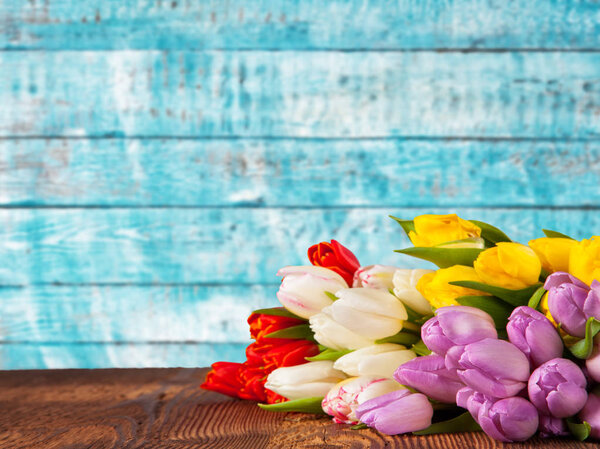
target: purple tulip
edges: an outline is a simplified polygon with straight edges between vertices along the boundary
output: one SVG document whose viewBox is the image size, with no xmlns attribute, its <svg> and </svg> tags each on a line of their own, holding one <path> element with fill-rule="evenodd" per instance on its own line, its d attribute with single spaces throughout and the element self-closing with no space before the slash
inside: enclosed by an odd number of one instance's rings
<svg viewBox="0 0 600 449">
<path fill-rule="evenodd" d="M 487 338 L 497 338 L 497 333 L 494 322 L 490 315 L 479 309 L 466 306 L 448 306 L 436 309 L 436 316 L 427 321 L 421 328 L 421 333 L 422 339 L 426 346 L 433 352 L 439 355 L 445 355 L 449 349 L 457 345 L 464 345 L 478 341 Z"/>
<path fill-rule="evenodd" d="M 446 403 L 454 403 L 457 392 L 465 386 L 459 379 L 457 375 L 448 371 L 445 366 L 444 357 L 437 355 L 430 355 L 428 356 L 415 358 L 399 366 L 394 375 L 394 377 L 399 383 L 415 389 L 438 401 Z"/>
<path fill-rule="evenodd" d="M 408 390 L 402 389 L 369 400 L 361 404 L 356 410 L 356 415 L 360 421 L 384 434 L 391 435 L 406 433 L 425 429 L 430 426 L 433 415 L 433 407 L 425 395 L 418 393 L 412 393 Z"/>
<path fill-rule="evenodd" d="M 600 440 L 600 387 L 598 387 L 590 393 L 586 402 L 579 414 L 580 419 L 589 423 L 591 427 L 591 437 Z"/>
<path fill-rule="evenodd" d="M 564 436 L 569 435 L 568 429 L 564 419 L 562 419 L 546 415 L 540 414 L 539 417 L 539 428 L 540 434 L 543 438 L 547 438 L 555 436 Z"/>
<path fill-rule="evenodd" d="M 530 307 L 524 306 L 516 308 L 511 315 L 506 328 L 510 342 L 512 343 L 527 356 L 533 368 L 538 366 L 547 361 L 561 356 L 563 352 L 563 343 L 556 329 L 548 319 L 541 313 Z"/>
<path fill-rule="evenodd" d="M 538 409 L 541 413 L 559 418 L 565 418 L 576 414 L 583 407 L 587 400 L 586 379 L 581 369 L 572 361 L 560 358 L 556 358 L 544 363 L 533 372 L 528 383 L 528 391 L 530 400 Z"/>
<path fill-rule="evenodd" d="M 537 431 L 539 419 L 537 410 L 529 401 L 520 397 L 513 397 L 502 399 L 492 398 L 467 387 L 460 390 L 457 394 L 456 402 L 459 406 L 467 409 L 482 428 L 486 434 L 497 440 L 509 442 L 527 440 Z"/>
<path fill-rule="evenodd" d="M 497 398 L 502 398 L 514 396 L 520 392 L 525 386 L 530 373 L 529 362 L 526 356 L 515 346 L 510 342 L 488 338 L 468 345 L 464 347 L 457 346 L 448 351 L 445 360 L 446 367 L 451 371 L 456 370 L 459 377 L 466 385 L 486 395 Z"/>
<path fill-rule="evenodd" d="M 581 337 L 585 337 L 585 327 L 587 319 L 591 317 L 600 317 L 600 282 L 593 280 L 591 289 L 584 283 L 570 274 L 562 272 L 557 272 L 550 275 L 545 282 L 545 287 L 548 291 L 548 307 L 553 318 L 558 322 L 567 333 L 574 336 Z"/>
<path fill-rule="evenodd" d="M 597 337 L 594 342 L 594 347 L 591 355 L 586 361 L 586 366 L 588 374 L 590 378 L 597 382 L 600 382 L 600 337 Z"/>
</svg>

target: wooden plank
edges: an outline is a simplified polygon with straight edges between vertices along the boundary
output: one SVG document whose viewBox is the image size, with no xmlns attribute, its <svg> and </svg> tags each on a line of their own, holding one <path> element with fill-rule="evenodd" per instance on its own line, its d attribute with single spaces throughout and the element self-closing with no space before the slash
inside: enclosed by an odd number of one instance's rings
<svg viewBox="0 0 600 449">
<path fill-rule="evenodd" d="M 500 53 L 422 52 L 413 53 L 379 52 L 160 52 L 156 51 L 40 52 L 13 51 L 0 54 L 0 136 L 181 136 L 234 137 L 238 136 L 323 137 L 387 137 L 391 136 L 448 137 L 596 138 L 600 135 L 600 53 L 512 52 Z"/>
<path fill-rule="evenodd" d="M 170 139 L 0 139 L 0 205 L 54 206 L 238 206 L 242 205 L 311 207 L 328 206 L 507 206 L 589 206 L 600 205 L 600 142 L 465 141 L 357 140 L 336 140 Z"/>
<path fill-rule="evenodd" d="M 412 266 L 423 265 L 391 251 L 409 245 L 398 224 L 388 218 L 388 214 L 409 218 L 424 213 L 447 213 L 453 211 L 466 218 L 474 218 L 496 224 L 516 240 L 526 241 L 541 236 L 541 228 L 555 229 L 578 238 L 597 234 L 600 227 L 600 216 L 595 209 L 535 208 L 531 209 L 423 208 L 321 208 L 240 208 L 68 209 L 0 209 L 0 285 L 25 285 L 35 283 L 204 283 L 277 283 L 276 271 L 283 266 L 307 263 L 306 250 L 312 243 L 335 238 L 354 250 L 364 265 L 379 263 Z"/>
<path fill-rule="evenodd" d="M 143 343 L 152 342 L 223 343 L 242 342 L 248 345 L 250 337 L 246 320 L 252 310 L 279 305 L 275 295 L 278 287 L 273 285 L 156 286 L 35 286 L 24 288 L 0 288 L 0 342 L 38 342 L 69 343 L 74 342 Z"/>
<path fill-rule="evenodd" d="M 495 2 L 488 0 L 407 0 L 390 2 L 385 0 L 336 0 L 324 2 L 317 0 L 231 0 L 224 2 L 217 0 L 193 1 L 135 0 L 124 3 L 119 0 L 90 0 L 83 2 L 60 0 L 35 0 L 27 2 L 0 2 L 0 48 L 57 50 L 68 49 L 259 49 L 429 49 L 450 48 L 481 49 L 516 48 L 598 48 L 600 44 L 600 9 L 595 1 L 560 2 L 539 0 L 520 0 L 508 2 Z"/>
<path fill-rule="evenodd" d="M 498 449 L 503 448 L 581 449 L 594 447 L 593 443 L 585 443 L 568 439 L 532 439 L 527 442 L 510 445 L 491 439 L 481 432 L 444 434 L 424 436 L 385 436 L 371 429 L 353 430 L 350 426 L 334 424 L 330 417 L 296 413 L 276 413 L 262 410 L 252 401 L 235 400 L 216 393 L 199 389 L 198 385 L 206 375 L 207 369 L 140 370 L 54 371 L 0 372 L 0 404 L 5 413 L 0 414 L 0 425 L 4 446 L 24 449 L 76 447 L 96 448 L 117 447 L 223 449 L 270 448 L 293 449 L 307 448 L 404 449 L 421 448 L 425 449 L 476 448 Z"/>
<path fill-rule="evenodd" d="M 168 344 L 125 343 L 119 344 L 97 343 L 4 343 L 0 344 L 0 370 L 26 369 L 105 368 L 117 367 L 126 368 L 164 367 L 188 367 L 207 366 L 218 360 L 224 360 L 242 362 L 245 358 L 245 348 L 248 343 L 194 343 L 176 342 Z"/>
</svg>

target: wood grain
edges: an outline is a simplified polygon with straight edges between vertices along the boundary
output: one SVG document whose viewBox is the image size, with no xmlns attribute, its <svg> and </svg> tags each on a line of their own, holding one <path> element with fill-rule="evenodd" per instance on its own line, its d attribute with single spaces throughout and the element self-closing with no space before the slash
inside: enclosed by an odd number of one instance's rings
<svg viewBox="0 0 600 449">
<path fill-rule="evenodd" d="M 11 51 L 0 54 L 0 136 L 88 136 L 283 137 L 375 137 L 406 136 L 421 137 L 568 138 L 585 139 L 600 137 L 600 52 L 518 52 L 496 53 L 434 52 L 367 52 L 233 51 L 173 52 L 143 51 L 31 52 Z"/>
<path fill-rule="evenodd" d="M 323 2 L 318 0 L 230 0 L 226 2 L 215 0 L 194 1 L 186 0 L 132 0 L 125 3 L 119 0 L 89 0 L 82 2 L 60 0 L 0 2 L 0 48 L 53 50 L 74 49 L 231 49 L 445 49 L 450 48 L 473 49 L 530 48 L 561 49 L 579 49 L 598 48 L 600 41 L 600 8 L 596 2 L 588 0 L 575 2 L 563 1 L 523 0 L 500 2 L 488 0 L 406 0 L 398 1 L 376 0 L 336 0 Z"/>
<path fill-rule="evenodd" d="M 351 139 L 337 140 L 301 139 L 84 139 L 0 139 L 0 205 L 127 207 L 154 206 L 283 206 L 287 207 L 374 206 L 400 207 L 415 206 L 566 206 L 600 206 L 600 142 L 569 142 L 469 140 L 435 140 L 431 141 L 392 139 L 380 140 Z"/>
<path fill-rule="evenodd" d="M 295 413 L 278 414 L 259 409 L 253 402 L 234 400 L 216 393 L 200 390 L 198 386 L 207 371 L 203 369 L 146 369 L 148 370 L 37 371 L 0 372 L 0 445 L 4 448 L 108 448 L 241 448 L 329 449 L 354 448 L 431 448 L 442 449 L 466 447 L 523 449 L 529 448 L 579 449 L 595 447 L 595 444 L 556 439 L 544 440 L 534 439 L 525 444 L 506 444 L 491 440 L 482 433 L 463 433 L 423 437 L 407 436 L 384 436 L 370 429 L 355 431 L 346 426 L 333 424 L 329 418 Z"/>
</svg>

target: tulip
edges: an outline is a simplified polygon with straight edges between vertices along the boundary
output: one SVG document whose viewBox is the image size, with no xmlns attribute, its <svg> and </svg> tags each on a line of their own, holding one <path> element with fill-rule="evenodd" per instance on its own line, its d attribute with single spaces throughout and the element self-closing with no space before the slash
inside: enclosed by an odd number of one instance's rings
<svg viewBox="0 0 600 449">
<path fill-rule="evenodd" d="M 509 289 L 522 289 L 538 282 L 542 267 L 539 259 L 535 252 L 530 248 L 522 244 L 511 242 L 499 242 L 496 246 L 488 249 L 479 254 L 474 263 L 474 268 L 480 278 L 487 284 Z"/>
<path fill-rule="evenodd" d="M 433 270 L 417 269 L 397 269 L 394 274 L 392 279 L 393 285 L 393 292 L 404 304 L 416 312 L 423 315 L 427 315 L 431 313 L 431 305 L 417 289 L 417 285 L 422 276 L 434 272 Z"/>
<path fill-rule="evenodd" d="M 270 373 L 264 387 L 290 400 L 312 397 L 324 397 L 333 386 L 347 377 L 341 371 L 334 369 L 332 361 L 316 361 L 294 366 L 279 368 Z"/>
<path fill-rule="evenodd" d="M 473 268 L 461 265 L 456 265 L 451 267 L 437 270 L 423 275 L 419 280 L 416 288 L 429 303 L 435 308 L 439 308 L 452 305 L 458 305 L 455 299 L 462 296 L 477 295 L 488 295 L 490 294 L 469 288 L 452 285 L 449 282 L 458 281 L 469 281 L 482 282 L 482 280 L 477 274 Z"/>
<path fill-rule="evenodd" d="M 446 403 L 454 403 L 456 398 L 457 392 L 465 386 L 459 379 L 457 375 L 447 370 L 444 361 L 444 357 L 437 355 L 428 355 L 430 356 L 418 357 L 399 366 L 395 372 L 394 377 L 400 384 L 408 386 L 421 392 L 435 400 Z"/>
<path fill-rule="evenodd" d="M 318 345 L 307 340 L 297 339 L 263 339 L 249 345 L 246 349 L 247 364 L 254 366 L 259 366 L 264 368 L 267 374 L 279 367 L 291 366 L 306 363 L 306 357 L 311 357 L 317 355 L 319 351 Z"/>
<path fill-rule="evenodd" d="M 600 282 L 594 281 L 591 288 L 575 277 L 567 273 L 557 272 L 549 276 L 545 283 L 545 287 L 548 291 L 548 305 L 550 312 L 554 318 L 568 334 L 579 337 L 584 337 L 587 319 L 591 317 L 600 317 Z"/>
<path fill-rule="evenodd" d="M 389 289 L 393 288 L 392 278 L 397 267 L 378 265 L 371 265 L 369 266 L 359 268 L 354 274 L 353 287 L 361 287 L 381 289 L 389 290 Z"/>
<path fill-rule="evenodd" d="M 581 280 L 588 285 L 591 285 L 593 280 L 600 280 L 600 236 L 594 236 L 590 239 L 585 239 L 575 245 L 570 252 L 569 263 L 569 271 L 572 275 Z"/>
<path fill-rule="evenodd" d="M 344 355 L 335 361 L 334 368 L 342 371 L 351 376 L 364 376 L 373 375 L 385 378 L 392 378 L 396 368 L 406 362 L 416 357 L 415 353 L 398 344 L 387 343 L 385 344 L 377 344 L 359 349 Z"/>
<path fill-rule="evenodd" d="M 583 408 L 578 415 L 581 420 L 589 423 L 591 427 L 591 431 L 590 436 L 595 439 L 600 440 L 600 387 L 597 387 L 591 391 Z"/>
<path fill-rule="evenodd" d="M 325 268 L 314 266 L 291 266 L 280 269 L 277 274 L 279 276 L 284 276 L 283 280 L 277 293 L 277 297 L 283 306 L 291 312 L 303 318 L 307 318 L 319 312 L 325 307 L 331 305 L 333 301 L 325 292 L 334 293 L 341 289 L 349 287 L 348 285 L 340 275 L 335 272 Z"/>
<path fill-rule="evenodd" d="M 243 385 L 240 379 L 239 374 L 244 367 L 243 363 L 223 362 L 217 362 L 212 364 L 211 369 L 207 375 L 205 381 L 200 387 L 204 389 L 214 391 L 234 397 L 238 397 L 238 394 Z"/>
<path fill-rule="evenodd" d="M 540 434 L 543 438 L 547 438 L 555 436 L 564 436 L 569 435 L 568 429 L 564 419 L 553 417 L 548 415 L 540 414 L 539 417 L 539 428 Z"/>
<path fill-rule="evenodd" d="M 479 309 L 466 306 L 454 306 L 450 307 L 443 307 L 436 310 L 436 316 L 427 321 L 421 328 L 421 336 L 424 343 L 430 350 L 439 355 L 445 355 L 448 350 L 454 346 L 459 345 L 464 345 L 488 338 L 497 338 L 497 333 L 494 322 L 490 315 Z"/>
<path fill-rule="evenodd" d="M 569 267 L 569 257 L 571 250 L 577 243 L 576 241 L 566 238 L 551 238 L 545 237 L 529 241 L 529 247 L 532 248 L 540 260 L 543 268 L 549 272 L 568 271 Z"/>
<path fill-rule="evenodd" d="M 308 250 L 308 258 L 312 265 L 327 268 L 337 273 L 344 279 L 348 286 L 351 286 L 354 274 L 360 266 L 360 264 L 355 255 L 348 249 L 335 240 L 331 240 L 331 243 L 323 242 L 311 246 Z"/>
<path fill-rule="evenodd" d="M 286 328 L 303 324 L 305 320 L 283 316 L 280 316 L 264 314 L 252 313 L 247 320 L 250 330 L 251 339 L 260 340 L 264 339 L 266 335 Z"/>
<path fill-rule="evenodd" d="M 369 339 L 350 330 L 335 321 L 331 315 L 331 311 L 328 306 L 320 313 L 314 315 L 309 319 L 311 330 L 313 331 L 315 340 L 322 345 L 335 350 L 356 349 L 374 345 L 376 341 Z"/>
<path fill-rule="evenodd" d="M 364 288 L 341 289 L 335 294 L 339 299 L 327 308 L 332 318 L 346 328 L 368 339 L 374 340 L 384 338 L 396 334 L 402 329 L 404 321 L 407 317 L 407 313 L 402 303 L 393 295 L 383 290 Z"/>
<path fill-rule="evenodd" d="M 456 393 L 456 404 L 460 407 L 467 409 L 476 421 L 480 410 L 483 406 L 489 408 L 498 398 L 493 398 L 476 391 L 469 387 L 463 387 Z"/>
<path fill-rule="evenodd" d="M 447 215 L 423 215 L 415 217 L 414 222 L 415 231 L 410 231 L 408 235 L 415 247 L 430 247 L 453 241 L 481 236 L 481 229 L 477 226 L 469 221 L 462 219 L 455 214 L 449 214 Z"/>
<path fill-rule="evenodd" d="M 450 371 L 455 370 L 461 380 L 468 386 L 488 396 L 502 398 L 513 396 L 519 393 L 525 386 L 530 373 L 528 359 L 519 349 L 510 342 L 489 338 L 469 344 L 464 347 L 456 346 L 450 349 L 446 355 L 445 362 L 446 366 Z"/>
<path fill-rule="evenodd" d="M 591 355 L 586 361 L 586 366 L 589 376 L 595 381 L 600 383 L 600 336 L 595 338 L 594 347 Z"/>
<path fill-rule="evenodd" d="M 543 364 L 533 371 L 528 383 L 528 391 L 530 400 L 538 409 L 541 413 L 559 418 L 565 418 L 576 414 L 585 405 L 587 397 L 585 376 L 580 368 L 570 360 L 559 358 L 555 358 Z"/>
<path fill-rule="evenodd" d="M 357 424 L 358 420 L 356 414 L 356 409 L 363 403 L 369 400 L 394 391 L 405 388 L 392 380 L 373 376 L 363 376 L 350 378 L 340 382 L 333 387 L 327 394 L 322 402 L 322 407 L 325 412 L 333 417 L 333 421 L 337 423 L 348 424 Z"/>
<path fill-rule="evenodd" d="M 510 341 L 528 357 L 532 367 L 536 367 L 550 360 L 561 356 L 563 352 L 563 343 L 556 329 L 548 319 L 541 313 L 527 306 L 516 307 L 509 318 L 509 321 L 506 327 L 508 335 Z"/>
<path fill-rule="evenodd" d="M 433 415 L 433 407 L 425 395 L 418 393 L 412 393 L 408 390 L 402 389 L 372 399 L 361 404 L 356 410 L 356 415 L 360 421 L 384 434 L 390 435 L 399 434 L 417 431 L 425 429 L 430 426 Z"/>
</svg>

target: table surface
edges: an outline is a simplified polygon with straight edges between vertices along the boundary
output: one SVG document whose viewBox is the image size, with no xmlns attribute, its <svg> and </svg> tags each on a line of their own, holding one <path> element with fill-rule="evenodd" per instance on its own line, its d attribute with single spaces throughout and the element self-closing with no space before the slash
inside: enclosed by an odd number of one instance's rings
<svg viewBox="0 0 600 449">
<path fill-rule="evenodd" d="M 92 370 L 0 371 L 0 448 L 7 448 L 193 448 L 314 448 L 444 448 L 516 448 L 532 447 L 555 448 L 590 448 L 598 445 L 567 440 L 533 440 L 527 444 L 505 444 L 493 441 L 481 433 L 460 433 L 422 437 L 406 436 L 384 436 L 370 429 L 352 430 L 348 426 L 336 425 L 326 417 L 295 413 L 274 413 L 261 410 L 253 402 L 237 400 L 198 388 L 208 369 L 109 369 Z"/>
</svg>

